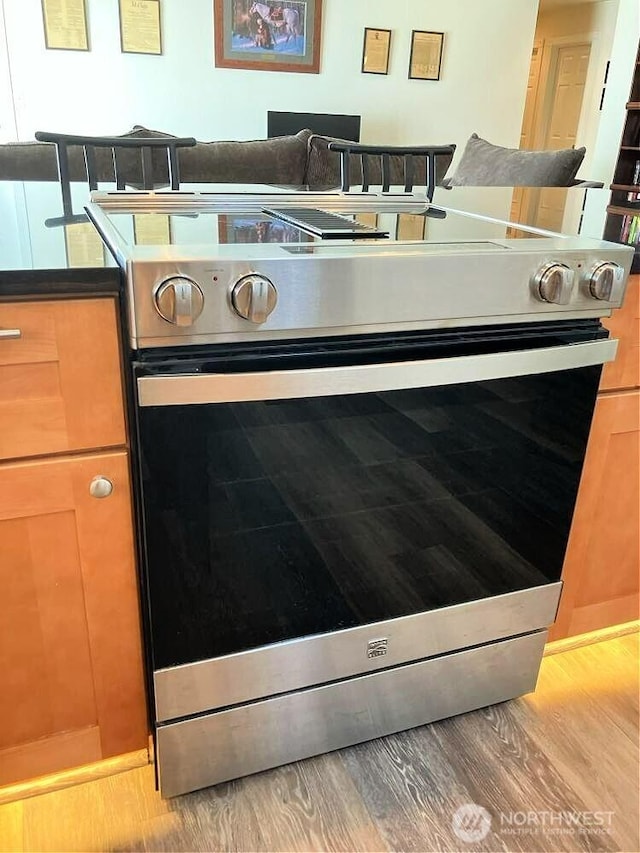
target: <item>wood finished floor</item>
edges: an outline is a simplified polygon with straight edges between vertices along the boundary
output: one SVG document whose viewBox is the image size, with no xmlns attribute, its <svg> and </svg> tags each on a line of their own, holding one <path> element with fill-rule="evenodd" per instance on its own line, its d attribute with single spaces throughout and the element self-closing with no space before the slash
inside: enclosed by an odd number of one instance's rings
<svg viewBox="0 0 640 853">
<path fill-rule="evenodd" d="M 151 766 L 0 807 L 0 851 L 438 851 L 638 851 L 638 634 L 544 658 L 537 691 L 523 698 L 168 801 L 161 800 L 154 789 Z M 601 834 L 534 830 L 526 834 L 508 835 L 499 815 L 531 811 L 612 812 L 610 828 Z M 492 815 L 492 829 L 483 841 L 467 844 L 452 832 L 452 813 L 462 804 L 471 802 L 484 806 Z"/>
</svg>

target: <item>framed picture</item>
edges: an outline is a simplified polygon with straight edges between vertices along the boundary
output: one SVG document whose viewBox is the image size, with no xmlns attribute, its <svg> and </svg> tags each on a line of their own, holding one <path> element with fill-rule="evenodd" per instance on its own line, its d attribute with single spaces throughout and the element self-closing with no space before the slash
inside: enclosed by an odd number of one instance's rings
<svg viewBox="0 0 640 853">
<path fill-rule="evenodd" d="M 444 33 L 422 31 L 412 30 L 411 49 L 409 67 L 409 79 L 430 80 L 439 80 L 441 68 L 444 37 Z"/>
<path fill-rule="evenodd" d="M 354 216 L 355 221 L 362 225 L 375 229 L 378 227 L 378 214 L 374 212 L 364 212 L 358 214 Z"/>
<path fill-rule="evenodd" d="M 90 221 L 68 224 L 64 225 L 65 246 L 67 263 L 72 268 L 100 268 L 105 266 L 105 247 L 100 236 Z"/>
<path fill-rule="evenodd" d="M 246 214 L 248 215 L 218 215 L 218 241 L 222 244 L 261 243 L 292 243 L 309 242 L 313 239 L 310 235 L 287 223 L 274 220 L 267 216 Z"/>
<path fill-rule="evenodd" d="M 322 0 L 265 0 L 259 3 L 252 0 L 214 0 L 215 54 L 215 66 L 220 67 L 273 71 L 319 73 L 320 59 L 322 9 Z"/>
<path fill-rule="evenodd" d="M 151 54 L 162 55 L 161 17 L 160 0 L 119 0 L 120 31 L 121 49 L 123 53 Z"/>
<path fill-rule="evenodd" d="M 154 213 L 149 214 L 133 214 L 134 238 L 134 245 L 150 245 L 154 246 L 165 245 L 170 245 L 172 241 L 171 219 L 169 215 Z"/>
<path fill-rule="evenodd" d="M 383 29 L 379 29 L 365 28 L 364 37 L 362 63 L 361 73 L 378 74 L 384 75 L 388 74 L 390 52 L 391 30 Z"/>
<path fill-rule="evenodd" d="M 55 49 L 89 51 L 89 46 L 85 0 L 41 0 L 46 49 Z"/>
<path fill-rule="evenodd" d="M 409 241 L 424 240 L 426 232 L 426 217 L 418 214 L 411 214 L 401 213 L 397 215 L 396 240 Z"/>
</svg>

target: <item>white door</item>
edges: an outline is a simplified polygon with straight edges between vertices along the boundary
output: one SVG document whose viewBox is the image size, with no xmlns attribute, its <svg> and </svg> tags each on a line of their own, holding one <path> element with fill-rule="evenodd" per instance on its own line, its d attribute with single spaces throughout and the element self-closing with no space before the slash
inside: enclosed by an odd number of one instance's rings
<svg viewBox="0 0 640 853">
<path fill-rule="evenodd" d="M 533 148 L 533 137 L 535 126 L 535 112 L 540 76 L 542 49 L 542 43 L 536 43 L 533 47 L 527 87 L 520 142 L 520 149 L 527 149 Z M 514 190 L 511 209 L 511 221 L 516 222 L 524 221 L 527 209 L 526 191 L 519 187 Z"/>
<path fill-rule="evenodd" d="M 550 94 L 543 148 L 555 150 L 574 147 L 579 123 L 590 55 L 591 45 L 587 43 L 556 47 L 552 73 L 549 77 L 553 84 Z M 545 189 L 540 192 L 536 220 L 538 226 L 554 231 L 561 230 L 566 199 L 566 189 Z"/>
</svg>

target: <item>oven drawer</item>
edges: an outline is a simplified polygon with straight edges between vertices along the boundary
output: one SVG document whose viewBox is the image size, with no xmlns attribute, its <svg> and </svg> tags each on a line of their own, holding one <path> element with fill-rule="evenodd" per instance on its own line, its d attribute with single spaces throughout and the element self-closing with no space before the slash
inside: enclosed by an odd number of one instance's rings
<svg viewBox="0 0 640 853">
<path fill-rule="evenodd" d="M 154 681 L 157 721 L 166 721 L 349 677 L 361 673 L 383 669 L 547 627 L 554 621 L 562 584 L 558 582 L 542 586 L 340 631 L 280 643 L 239 653 L 156 671 Z"/>
<path fill-rule="evenodd" d="M 157 728 L 157 757 L 161 794 L 169 797 L 330 751 L 510 699 L 534 690 L 547 632 L 542 631 L 308 690 L 294 693 Z"/>
<path fill-rule="evenodd" d="M 118 330 L 115 300 L 100 299 L 29 302 L 0 303 L 0 459 L 6 459 L 121 445 L 126 441 L 122 396 Z"/>
</svg>

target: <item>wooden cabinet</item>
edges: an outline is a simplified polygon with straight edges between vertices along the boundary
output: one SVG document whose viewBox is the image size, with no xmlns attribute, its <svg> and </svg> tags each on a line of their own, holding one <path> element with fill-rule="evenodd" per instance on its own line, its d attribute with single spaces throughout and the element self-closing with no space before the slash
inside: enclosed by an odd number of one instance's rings
<svg viewBox="0 0 640 853">
<path fill-rule="evenodd" d="M 619 340 L 618 352 L 615 361 L 605 365 L 600 386 L 600 392 L 636 388 L 640 387 L 640 275 L 630 276 L 623 308 L 614 312 L 612 317 L 604 321 L 604 325 L 609 329 L 611 337 Z"/>
<path fill-rule="evenodd" d="M 640 465 L 640 391 L 634 390 L 602 396 L 598 400 L 563 573 L 565 583 L 558 618 L 550 639 L 555 639 L 587 632 L 638 619 L 638 590 L 640 523 L 639 489 Z"/>
<path fill-rule="evenodd" d="M 640 544 L 640 391 L 639 387 L 640 325 L 640 276 L 632 276 L 624 305 L 606 324 L 620 343 L 616 361 L 605 367 L 591 431 L 563 573 L 564 588 L 557 620 L 549 639 L 558 639 L 601 629 L 637 619 L 639 614 Z"/>
<path fill-rule="evenodd" d="M 125 444 L 125 426 L 122 402 L 120 361 L 114 300 L 109 299 L 92 299 L 84 301 L 78 300 L 0 304 L 0 329 L 21 331 L 17 339 L 0 339 L 0 459 L 6 459 Z"/>
<path fill-rule="evenodd" d="M 91 443 L 99 452 L 75 452 L 0 463 L 0 709 L 0 785 L 9 783 L 146 747 L 147 731 L 128 457 L 126 448 L 115 306 L 113 299 L 90 300 L 0 305 L 0 327 L 20 327 L 24 334 L 20 340 L 0 342 L 0 371 L 9 369 L 7 387 L 0 376 L 0 444 L 3 454 L 50 454 L 69 447 L 79 451 Z M 108 497 L 92 497 L 89 486 L 96 477 L 106 478 L 114 488 Z"/>
</svg>

